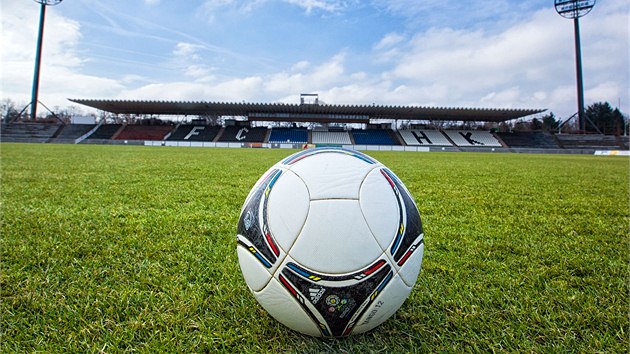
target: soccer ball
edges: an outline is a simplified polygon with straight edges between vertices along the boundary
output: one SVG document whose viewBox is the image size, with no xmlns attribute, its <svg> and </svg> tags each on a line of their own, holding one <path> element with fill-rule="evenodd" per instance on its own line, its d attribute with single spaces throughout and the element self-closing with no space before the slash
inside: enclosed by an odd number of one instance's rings
<svg viewBox="0 0 630 354">
<path fill-rule="evenodd" d="M 409 192 L 395 174 L 373 158 L 356 151 L 333 148 L 315 148 L 294 154 L 276 164 L 259 179 L 244 202 L 238 224 L 237 252 L 243 277 L 256 299 L 269 314 L 289 328 L 311 336 L 338 337 L 365 332 L 379 325 L 395 313 L 408 296 L 417 279 L 421 266 L 424 249 L 423 232 L 419 212 Z"/>
</svg>

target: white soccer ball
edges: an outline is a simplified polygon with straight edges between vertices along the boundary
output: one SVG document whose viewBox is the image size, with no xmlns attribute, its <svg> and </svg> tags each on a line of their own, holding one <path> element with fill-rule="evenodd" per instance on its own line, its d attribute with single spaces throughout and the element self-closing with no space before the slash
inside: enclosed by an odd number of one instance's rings
<svg viewBox="0 0 630 354">
<path fill-rule="evenodd" d="M 409 192 L 393 172 L 374 159 L 360 152 L 333 148 L 316 148 L 296 153 L 273 166 L 257 182 L 244 202 L 238 224 L 237 251 L 240 265 L 245 281 L 256 299 L 269 314 L 289 328 L 311 336 L 336 337 L 365 332 L 379 325 L 395 313 L 409 295 L 420 271 L 424 249 L 423 232 L 419 212 Z"/>
</svg>

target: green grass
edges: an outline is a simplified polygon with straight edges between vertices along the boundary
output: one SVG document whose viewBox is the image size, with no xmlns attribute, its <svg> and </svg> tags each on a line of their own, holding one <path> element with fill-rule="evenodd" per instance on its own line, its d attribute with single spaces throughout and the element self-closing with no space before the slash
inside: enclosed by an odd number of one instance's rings
<svg viewBox="0 0 630 354">
<path fill-rule="evenodd" d="M 274 163 L 292 152 L 285 150 L 225 149 L 68 145 L 1 144 L 0 148 L 2 221 L 0 290 L 1 294 L 0 352 L 304 352 L 568 352 L 626 352 L 628 348 L 628 297 L 629 159 L 616 157 L 454 153 L 369 153 L 397 173 L 416 199 L 424 222 L 426 249 L 423 268 L 414 290 L 396 315 L 372 332 L 347 338 L 326 340 L 307 337 L 287 329 L 265 313 L 248 291 L 240 273 L 235 248 L 236 223 L 243 200 L 258 177 Z"/>
</svg>

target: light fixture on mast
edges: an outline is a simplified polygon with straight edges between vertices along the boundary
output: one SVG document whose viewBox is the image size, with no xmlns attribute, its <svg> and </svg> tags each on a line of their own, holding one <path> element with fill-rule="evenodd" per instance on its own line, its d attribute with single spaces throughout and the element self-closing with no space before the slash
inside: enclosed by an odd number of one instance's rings
<svg viewBox="0 0 630 354">
<path fill-rule="evenodd" d="M 35 120 L 36 118 L 38 101 L 39 83 L 41 60 L 42 45 L 43 41 L 44 22 L 45 16 L 46 6 L 53 6 L 57 5 L 64 0 L 33 0 L 41 5 L 39 25 L 37 44 L 34 75 L 32 91 L 31 108 L 31 112 L 30 119 Z"/>
<path fill-rule="evenodd" d="M 589 13 L 595 5 L 596 0 L 555 0 L 555 8 L 558 14 L 566 18 L 575 20 L 574 21 L 576 67 L 578 106 L 578 118 L 580 131 L 585 131 L 584 103 L 584 93 L 582 72 L 580 36 L 579 23 L 579 18 Z"/>
</svg>

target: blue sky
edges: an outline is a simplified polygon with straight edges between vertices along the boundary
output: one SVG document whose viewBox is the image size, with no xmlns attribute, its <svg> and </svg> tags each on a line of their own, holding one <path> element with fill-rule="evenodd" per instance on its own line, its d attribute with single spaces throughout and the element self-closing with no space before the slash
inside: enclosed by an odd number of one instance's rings
<svg viewBox="0 0 630 354">
<path fill-rule="evenodd" d="M 546 108 L 562 118 L 576 112 L 573 23 L 555 13 L 552 1 L 473 0 L 464 2 L 455 0 L 369 0 L 211 0 L 180 1 L 166 0 L 65 0 L 59 5 L 48 8 L 41 83 L 40 100 L 47 105 L 65 107 L 72 104 L 66 98 L 85 98 L 298 103 L 300 93 L 319 93 L 322 102 L 334 104 L 368 104 L 503 108 Z M 581 20 L 586 102 L 607 101 L 628 113 L 629 93 L 628 65 L 629 5 L 623 0 L 604 0 L 598 2 L 592 12 Z M 22 104 L 30 100 L 39 5 L 31 0 L 2 0 L 2 96 Z"/>
</svg>

